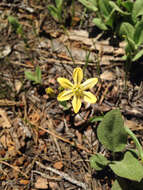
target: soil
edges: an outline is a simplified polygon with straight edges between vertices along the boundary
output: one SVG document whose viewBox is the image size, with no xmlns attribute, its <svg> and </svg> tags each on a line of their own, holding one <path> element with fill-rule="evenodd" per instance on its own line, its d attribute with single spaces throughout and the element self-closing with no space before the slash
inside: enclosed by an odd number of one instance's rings
<svg viewBox="0 0 143 190">
<path fill-rule="evenodd" d="M 117 39 L 113 39 L 110 32 L 105 35 L 93 25 L 92 20 L 96 14 L 89 12 L 84 13 L 84 7 L 76 1 L 75 3 L 74 14 L 72 18 L 72 4 L 70 0 L 65 3 L 65 12 L 63 18 L 63 23 L 56 22 L 50 15 L 46 6 L 53 1 L 40 0 L 4 0 L 0 2 L 0 96 L 0 190 L 34 190 L 38 189 L 59 190 L 79 190 L 84 189 L 95 190 L 110 190 L 116 178 L 112 171 L 108 168 L 101 172 L 97 172 L 90 168 L 89 159 L 92 154 L 101 153 L 109 158 L 111 157 L 111 153 L 100 144 L 97 138 L 96 131 L 98 123 L 92 123 L 88 120 L 94 116 L 103 115 L 109 111 L 118 108 L 121 110 L 125 123 L 137 136 L 141 144 L 143 143 L 142 132 L 143 134 L 143 76 L 142 74 L 143 66 L 141 61 L 133 65 L 125 81 L 124 61 L 122 60 L 125 44 Z M 72 72 L 77 66 L 83 68 L 84 72 L 84 79 L 92 77 L 98 77 L 99 81 L 95 88 L 91 90 L 98 98 L 97 103 L 92 105 L 83 102 L 80 113 L 74 114 L 70 100 L 65 107 L 58 102 L 56 98 L 59 92 L 59 85 L 56 79 L 61 76 L 72 80 Z M 42 72 L 42 84 L 37 85 L 25 78 L 25 71 L 29 70 L 34 72 L 38 64 Z M 23 28 L 24 33 L 24 37 L 16 33 L 8 21 L 8 16 L 12 16 L 17 17 Z M 48 95 L 44 90 L 49 87 L 54 90 L 54 95 Z M 135 147 L 130 138 L 128 147 Z M 88 64 L 86 61 L 89 55 Z"/>
</svg>

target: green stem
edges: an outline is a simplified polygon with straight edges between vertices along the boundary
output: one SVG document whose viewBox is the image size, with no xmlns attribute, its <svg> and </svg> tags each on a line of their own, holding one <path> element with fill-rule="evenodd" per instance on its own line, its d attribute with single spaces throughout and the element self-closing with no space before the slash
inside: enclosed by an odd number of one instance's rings
<svg viewBox="0 0 143 190">
<path fill-rule="evenodd" d="M 136 145 L 137 148 L 142 162 L 143 162 L 143 150 L 141 145 L 135 135 L 129 128 L 125 126 L 125 129 L 127 133 L 131 136 L 133 140 Z"/>
</svg>

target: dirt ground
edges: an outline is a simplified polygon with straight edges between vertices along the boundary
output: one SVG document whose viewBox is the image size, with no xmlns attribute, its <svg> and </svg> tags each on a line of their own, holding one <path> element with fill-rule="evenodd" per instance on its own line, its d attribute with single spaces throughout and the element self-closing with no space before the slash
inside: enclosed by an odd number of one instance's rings
<svg viewBox="0 0 143 190">
<path fill-rule="evenodd" d="M 143 143 L 142 132 L 143 134 L 143 73 L 143 64 L 140 62 L 133 65 L 126 81 L 125 80 L 124 63 L 121 58 L 124 54 L 124 43 L 117 43 L 116 39 L 111 39 L 111 34 L 103 35 L 103 32 L 97 30 L 91 21 L 94 15 L 93 13 L 88 13 L 83 15 L 83 8 L 77 1 L 75 4 L 75 12 L 72 22 L 71 17 L 72 8 L 70 1 L 67 1 L 65 18 L 65 29 L 50 16 L 46 7 L 50 1 L 42 0 L 25 0 L 21 1 L 17 0 L 4 0 L 0 2 L 0 190 L 34 190 L 38 189 L 59 190 L 80 190 L 84 189 L 95 190 L 110 190 L 116 177 L 109 169 L 102 172 L 97 172 L 90 168 L 89 159 L 92 154 L 101 153 L 109 157 L 110 154 L 99 142 L 96 135 L 96 128 L 99 123 L 92 123 L 88 120 L 94 116 L 103 115 L 112 109 L 119 108 L 124 116 L 125 123 L 137 136 L 141 143 Z M 84 69 L 84 79 L 92 77 L 98 77 L 99 81 L 93 90 L 98 99 L 97 103 L 92 105 L 84 103 L 78 115 L 74 113 L 69 100 L 66 110 L 57 100 L 57 96 L 59 92 L 59 85 L 56 79 L 61 76 L 72 80 L 72 71 L 78 66 Z M 34 71 L 38 64 L 42 72 L 42 85 L 36 85 L 26 79 L 24 74 L 25 70 Z M 17 17 L 23 29 L 26 40 L 26 43 L 22 37 L 14 32 L 7 19 L 9 15 Z M 55 95 L 51 97 L 44 92 L 48 86 L 54 89 Z M 134 147 L 133 142 L 129 139 L 129 147 Z M 86 62 L 88 56 L 88 65 Z"/>
</svg>

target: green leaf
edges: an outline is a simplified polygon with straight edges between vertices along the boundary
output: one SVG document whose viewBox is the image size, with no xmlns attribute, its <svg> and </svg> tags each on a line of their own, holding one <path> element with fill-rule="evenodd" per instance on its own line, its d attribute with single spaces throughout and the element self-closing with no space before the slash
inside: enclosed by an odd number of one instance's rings
<svg viewBox="0 0 143 190">
<path fill-rule="evenodd" d="M 55 0 L 56 6 L 59 10 L 60 9 L 62 8 L 63 0 Z"/>
<path fill-rule="evenodd" d="M 101 14 L 105 17 L 103 18 L 105 18 L 109 16 L 112 10 L 112 8 L 109 3 L 109 0 L 99 0 L 99 6 Z"/>
<path fill-rule="evenodd" d="M 125 46 L 125 51 L 128 53 L 132 51 L 134 51 L 138 48 L 137 47 L 135 43 L 131 38 L 127 36 L 126 39 L 127 43 L 128 43 L 126 47 Z"/>
<path fill-rule="evenodd" d="M 108 149 L 114 152 L 118 152 L 123 150 L 125 148 L 127 141 L 127 134 L 124 127 L 124 123 L 120 112 L 119 110 L 113 110 L 109 112 L 104 116 L 104 117 L 102 121 L 99 125 L 97 129 L 97 135 L 98 137 L 100 142 Z"/>
<path fill-rule="evenodd" d="M 143 56 L 143 49 L 141 50 L 133 57 L 132 61 L 136 61 Z"/>
<path fill-rule="evenodd" d="M 129 15 L 132 14 L 124 11 L 123 12 L 121 8 L 120 10 L 120 8 L 115 2 L 111 1 L 109 1 L 109 3 L 111 6 L 113 8 L 117 11 L 123 15 Z"/>
<path fill-rule="evenodd" d="M 18 34 L 23 35 L 23 29 L 21 24 L 17 29 L 16 32 Z"/>
<path fill-rule="evenodd" d="M 132 2 L 129 0 L 130 1 L 121 2 L 121 4 L 127 11 L 131 13 L 132 11 L 134 2 Z"/>
<path fill-rule="evenodd" d="M 113 27 L 113 23 L 115 18 L 115 14 L 113 13 L 115 13 L 115 9 L 113 9 L 110 14 L 105 20 L 105 24 L 111 27 L 112 28 Z"/>
<path fill-rule="evenodd" d="M 57 8 L 52 5 L 48 5 L 48 7 L 47 7 L 49 12 L 53 18 L 57 21 L 59 21 L 58 10 Z"/>
<path fill-rule="evenodd" d="M 93 123 L 94 122 L 102 121 L 104 117 L 102 116 L 95 116 L 91 118 L 90 119 L 89 121 Z"/>
<path fill-rule="evenodd" d="M 27 80 L 35 81 L 36 79 L 36 78 L 33 72 L 29 71 L 25 71 L 25 78 L 29 79 Z"/>
<path fill-rule="evenodd" d="M 138 46 L 142 44 L 143 40 L 143 20 L 139 22 L 138 22 L 135 27 L 134 38 L 134 40 L 137 45 Z"/>
<path fill-rule="evenodd" d="M 115 180 L 115 181 L 112 186 L 111 190 L 123 190 L 118 181 L 119 180 Z"/>
<path fill-rule="evenodd" d="M 97 9 L 97 4 L 96 0 L 79 0 L 80 4 L 81 3 L 86 7 L 91 10 L 95 12 L 99 9 Z"/>
<path fill-rule="evenodd" d="M 119 161 L 115 161 L 109 164 L 109 167 L 113 170 L 115 174 L 121 177 L 136 181 L 140 182 L 143 177 L 143 167 L 140 163 L 133 155 L 131 152 L 126 152 L 124 157 L 123 160 Z"/>
<path fill-rule="evenodd" d="M 35 72 L 27 71 L 25 71 L 25 78 L 27 78 L 29 80 L 33 81 L 37 84 L 40 84 L 42 81 L 41 75 L 41 71 L 39 66 L 36 66 L 36 68 Z"/>
<path fill-rule="evenodd" d="M 99 29 L 104 30 L 108 30 L 107 26 L 105 25 L 103 21 L 99 18 L 95 18 L 94 17 L 93 22 Z"/>
<path fill-rule="evenodd" d="M 133 4 L 132 17 L 132 18 L 134 21 L 135 23 L 137 21 L 137 17 L 143 15 L 143 0 L 136 0 Z"/>
<path fill-rule="evenodd" d="M 15 31 L 16 32 L 20 25 L 20 24 L 17 18 L 16 18 L 12 16 L 8 16 L 8 20 L 9 22 L 12 26 Z"/>
<path fill-rule="evenodd" d="M 69 110 L 70 107 L 67 103 L 67 101 L 59 101 L 59 104 L 64 107 L 63 108 L 64 111 Z"/>
<path fill-rule="evenodd" d="M 133 39 L 135 29 L 134 28 L 131 24 L 127 22 L 123 22 L 121 25 L 119 30 L 119 34 L 121 37 L 124 36 L 131 37 L 129 38 Z"/>
<path fill-rule="evenodd" d="M 143 190 L 143 187 L 142 189 L 143 185 L 143 180 L 140 181 L 142 182 L 139 182 L 128 180 L 124 178 L 118 177 L 119 176 L 115 177 L 118 179 L 116 180 L 115 181 L 112 186 L 111 190 Z"/>
<path fill-rule="evenodd" d="M 39 66 L 36 66 L 36 70 L 35 73 L 37 81 L 37 83 L 41 83 L 42 82 L 41 75 L 41 70 Z"/>
<path fill-rule="evenodd" d="M 90 164 L 91 168 L 93 168 L 98 171 L 102 170 L 111 162 L 108 160 L 102 155 L 98 153 L 96 153 L 96 155 L 91 156 L 90 159 Z"/>
<path fill-rule="evenodd" d="M 123 55 L 125 56 L 122 56 L 122 60 L 125 61 L 127 60 L 127 55 Z"/>
<path fill-rule="evenodd" d="M 128 52 L 133 51 L 137 48 L 133 38 L 134 38 L 134 33 L 135 29 L 134 28 L 130 23 L 124 22 L 123 22 L 120 27 L 119 32 L 119 34 L 120 36 L 125 38 L 127 42 L 126 51 L 126 53 L 130 53 Z"/>
</svg>

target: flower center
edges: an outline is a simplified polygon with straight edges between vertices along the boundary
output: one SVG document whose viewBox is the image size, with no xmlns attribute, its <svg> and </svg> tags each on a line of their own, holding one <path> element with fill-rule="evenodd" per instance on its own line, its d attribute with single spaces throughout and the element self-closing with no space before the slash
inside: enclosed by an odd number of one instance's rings
<svg viewBox="0 0 143 190">
<path fill-rule="evenodd" d="M 80 85 L 79 84 L 75 84 L 77 85 L 74 85 L 72 90 L 75 95 L 80 96 L 81 96 L 83 91 Z"/>
</svg>

